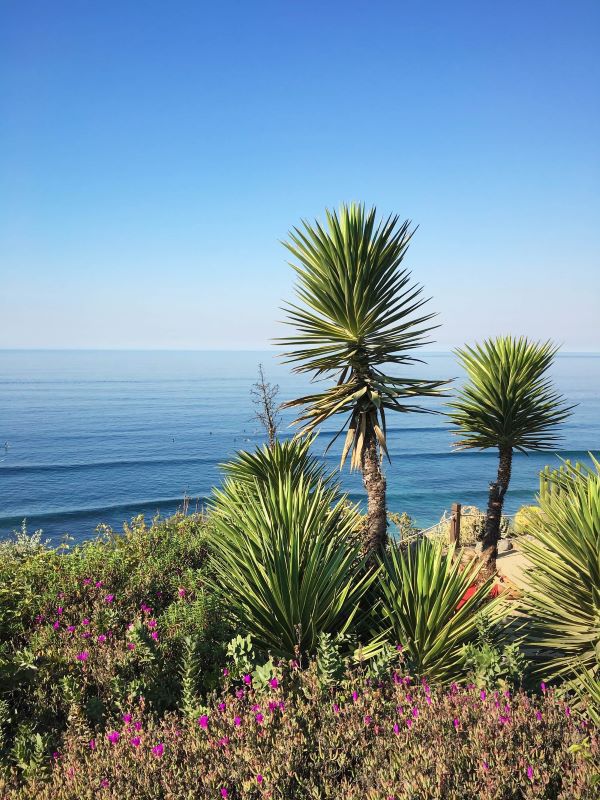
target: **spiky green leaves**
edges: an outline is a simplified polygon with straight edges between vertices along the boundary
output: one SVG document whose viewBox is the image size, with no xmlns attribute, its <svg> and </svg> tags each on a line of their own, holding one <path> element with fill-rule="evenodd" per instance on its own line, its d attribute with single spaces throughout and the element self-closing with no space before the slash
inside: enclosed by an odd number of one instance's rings
<svg viewBox="0 0 600 800">
<path fill-rule="evenodd" d="M 451 423 L 457 427 L 457 448 L 513 448 L 520 451 L 548 449 L 557 444 L 559 437 L 554 429 L 569 416 L 573 407 L 565 404 L 563 398 L 553 388 L 548 372 L 558 348 L 550 342 L 540 343 L 530 341 L 525 337 L 517 338 L 509 336 L 486 340 L 481 344 L 454 351 L 467 374 L 467 381 L 454 400 L 448 404 L 451 410 L 449 416 Z"/>
<path fill-rule="evenodd" d="M 462 679 L 465 656 L 463 647 L 477 638 L 478 612 L 486 613 L 493 622 L 500 619 L 502 603 L 500 599 L 487 601 L 493 579 L 483 582 L 469 598 L 458 608 L 467 591 L 476 581 L 482 565 L 475 559 L 464 566 L 454 555 L 454 547 L 445 550 L 442 542 L 432 542 L 425 537 L 406 547 L 398 543 L 392 544 L 383 559 L 383 568 L 379 576 L 382 598 L 379 614 L 379 626 L 385 631 L 388 639 L 403 646 L 412 670 L 433 682 L 445 682 Z"/>
<path fill-rule="evenodd" d="M 522 541 L 522 550 L 532 564 L 524 604 L 530 619 L 531 643 L 541 649 L 541 672 L 546 677 L 559 677 L 571 679 L 576 687 L 587 672 L 596 680 L 600 680 L 600 463 L 593 459 L 593 468 L 565 464 L 554 480 L 546 473 L 546 489 L 539 495 L 540 513 L 530 518 L 528 531 L 530 536 Z"/>
<path fill-rule="evenodd" d="M 377 223 L 375 207 L 367 213 L 362 205 L 343 205 L 338 213 L 326 211 L 327 225 L 303 223 L 302 228 L 295 228 L 285 244 L 295 259 L 292 265 L 298 276 L 296 291 L 300 304 L 287 304 L 287 323 L 297 328 L 298 334 L 279 339 L 282 345 L 293 348 L 283 356 L 299 372 L 312 372 L 316 376 L 337 377 L 337 385 L 328 390 L 291 401 L 287 406 L 306 406 L 297 422 L 304 422 L 302 433 L 310 432 L 331 416 L 341 414 L 349 416 L 342 429 L 349 425 L 350 431 L 344 451 L 353 450 L 352 466 L 359 466 L 366 427 L 377 436 L 380 446 L 385 450 L 385 410 L 408 411 L 419 410 L 409 402 L 419 397 L 436 395 L 444 381 L 427 381 L 388 376 L 381 368 L 384 364 L 410 365 L 416 361 L 410 352 L 428 342 L 428 333 L 435 327 L 428 324 L 434 315 L 420 311 L 427 301 L 422 295 L 422 287 L 412 282 L 410 274 L 401 264 L 413 234 L 408 221 L 401 223 L 396 215 Z"/>
<path fill-rule="evenodd" d="M 215 584 L 223 594 L 232 614 L 252 637 L 257 647 L 277 657 L 293 658 L 300 654 L 314 653 L 321 633 L 346 631 L 353 622 L 360 601 L 375 576 L 365 571 L 355 533 L 360 523 L 359 514 L 336 489 L 299 476 L 297 480 L 283 473 L 278 479 L 265 482 L 228 481 L 224 491 L 216 493 L 213 518 L 214 530 L 213 561 L 216 575 Z"/>
</svg>

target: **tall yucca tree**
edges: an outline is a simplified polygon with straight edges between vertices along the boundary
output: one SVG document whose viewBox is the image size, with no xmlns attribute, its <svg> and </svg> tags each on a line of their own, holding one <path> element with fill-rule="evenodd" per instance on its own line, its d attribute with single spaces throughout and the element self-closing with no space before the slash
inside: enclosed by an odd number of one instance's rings
<svg viewBox="0 0 600 800">
<path fill-rule="evenodd" d="M 548 450 L 556 446 L 560 438 L 555 428 L 569 416 L 573 407 L 565 405 L 563 397 L 555 391 L 548 373 L 559 347 L 550 342 L 533 342 L 524 337 L 502 336 L 456 350 L 455 354 L 467 373 L 467 381 L 450 404 L 449 421 L 459 429 L 454 434 L 459 437 L 455 445 L 457 449 L 498 449 L 499 459 L 496 481 L 490 483 L 488 504 L 482 550 L 482 558 L 489 572 L 495 571 L 503 502 L 510 483 L 513 455 L 514 451 Z"/>
<path fill-rule="evenodd" d="M 287 324 L 295 327 L 299 333 L 278 339 L 283 346 L 293 348 L 284 354 L 285 363 L 293 363 L 295 372 L 312 374 L 314 379 L 336 379 L 338 383 L 320 392 L 287 402 L 286 407 L 305 406 L 296 423 L 303 423 L 299 435 L 309 434 L 323 422 L 340 413 L 348 417 L 337 435 L 348 429 L 340 461 L 342 466 L 351 452 L 351 469 L 361 469 L 368 496 L 368 511 L 365 541 L 367 550 L 373 552 L 384 547 L 387 538 L 386 483 L 381 467 L 382 453 L 388 454 L 386 440 L 386 411 L 423 411 L 411 402 L 420 397 L 437 395 L 445 381 L 432 381 L 388 375 L 383 366 L 406 366 L 417 361 L 410 352 L 427 343 L 433 314 L 420 312 L 427 301 L 422 295 L 422 287 L 414 283 L 409 272 L 401 266 L 413 233 L 408 220 L 400 224 L 398 215 L 377 221 L 375 207 L 367 212 L 362 204 L 341 205 L 339 212 L 326 211 L 326 224 L 304 222 L 291 231 L 285 245 L 295 259 L 291 264 L 297 274 L 296 294 L 300 303 L 286 304 Z"/>
</svg>

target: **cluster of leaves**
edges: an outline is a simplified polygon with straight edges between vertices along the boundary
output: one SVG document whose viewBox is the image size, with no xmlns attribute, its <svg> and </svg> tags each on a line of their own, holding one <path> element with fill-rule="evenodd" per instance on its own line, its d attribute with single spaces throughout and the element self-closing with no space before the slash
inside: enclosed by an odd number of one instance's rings
<svg viewBox="0 0 600 800">
<path fill-rule="evenodd" d="M 180 515 L 148 526 L 138 517 L 119 535 L 106 530 L 98 539 L 64 553 L 33 542 L 33 547 L 6 547 L 0 569 L 0 721 L 4 767 L 17 763 L 25 774 L 41 753 L 56 746 L 68 722 L 77 719 L 82 729 L 98 724 L 134 698 L 144 696 L 156 712 L 179 707 L 185 693 L 185 703 L 190 706 L 190 674 L 204 691 L 216 682 L 218 666 L 231 633 L 221 622 L 217 595 L 206 590 L 207 524 L 202 518 Z M 182 673 L 173 667 L 186 655 L 189 666 Z"/>
<path fill-rule="evenodd" d="M 387 800 L 494 798 L 592 798 L 597 788 L 599 748 L 597 733 L 574 715 L 552 690 L 540 696 L 483 689 L 472 684 L 462 688 L 452 684 L 446 691 L 413 681 L 394 666 L 376 681 L 359 669 L 323 683 L 315 661 L 305 671 L 281 665 L 272 669 L 266 682 L 247 672 L 231 685 L 229 675 L 195 719 L 170 712 L 157 720 L 140 702 L 112 718 L 106 730 L 83 737 L 71 727 L 61 748 L 50 761 L 45 781 L 34 777 L 22 788 L 8 778 L 0 790 L 4 797 L 62 800 L 134 797 L 138 800 L 217 798 L 243 800 L 333 797 L 343 800 Z"/>
</svg>

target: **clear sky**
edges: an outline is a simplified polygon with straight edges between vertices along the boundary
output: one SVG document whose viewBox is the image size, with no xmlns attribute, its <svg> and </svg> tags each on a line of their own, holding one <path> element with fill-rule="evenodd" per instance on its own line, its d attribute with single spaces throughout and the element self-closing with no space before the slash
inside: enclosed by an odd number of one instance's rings
<svg viewBox="0 0 600 800">
<path fill-rule="evenodd" d="M 312 218 L 342 201 L 359 200 L 410 218 L 421 225 L 405 262 L 432 297 L 441 322 L 436 350 L 497 333 L 511 332 L 558 339 L 569 350 L 600 350 L 600 4 L 599 0 L 493 2 L 310 0 L 267 2 L 25 0 L 0 0 L 0 347 L 201 348 L 262 348 L 279 332 L 280 302 L 291 295 L 292 274 L 279 241 L 301 217 Z"/>
</svg>

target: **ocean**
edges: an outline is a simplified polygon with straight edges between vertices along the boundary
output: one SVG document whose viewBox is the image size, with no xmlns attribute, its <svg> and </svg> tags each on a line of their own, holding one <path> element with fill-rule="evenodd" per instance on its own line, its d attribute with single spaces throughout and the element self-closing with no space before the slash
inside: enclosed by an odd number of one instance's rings
<svg viewBox="0 0 600 800">
<path fill-rule="evenodd" d="M 26 520 L 28 532 L 39 529 L 56 544 L 66 533 L 78 542 L 94 536 L 99 522 L 118 528 L 136 514 L 168 516 L 180 508 L 186 495 L 191 510 L 202 507 L 221 478 L 219 465 L 240 449 L 252 449 L 265 438 L 254 417 L 250 391 L 261 362 L 270 381 L 279 385 L 281 401 L 305 394 L 310 387 L 306 376 L 294 375 L 273 352 L 137 351 L 6 351 L 0 351 L 0 538 L 6 538 Z M 389 509 L 410 514 L 418 526 L 432 525 L 454 501 L 485 507 L 488 483 L 496 474 L 495 452 L 453 452 L 451 430 L 442 414 L 389 414 L 389 441 L 392 464 L 386 464 Z M 538 485 L 538 471 L 547 464 L 557 465 L 559 457 L 585 461 L 587 451 L 600 452 L 600 354 L 564 354 L 558 357 L 552 372 L 557 388 L 578 407 L 563 428 L 564 439 L 558 452 L 517 455 L 506 503 L 507 514 L 532 500 Z M 409 368 L 411 376 L 461 379 L 461 372 L 450 353 L 419 353 L 428 362 Z M 360 476 L 343 470 L 342 483 L 354 501 L 365 500 Z M 336 429 L 332 423 L 321 431 L 314 449 L 320 456 Z M 328 468 L 338 468 L 341 444 L 339 439 L 324 457 Z M 293 415 L 287 412 L 282 423 L 282 436 L 290 436 Z M 441 411 L 441 401 L 429 401 L 429 410 Z"/>
</svg>

